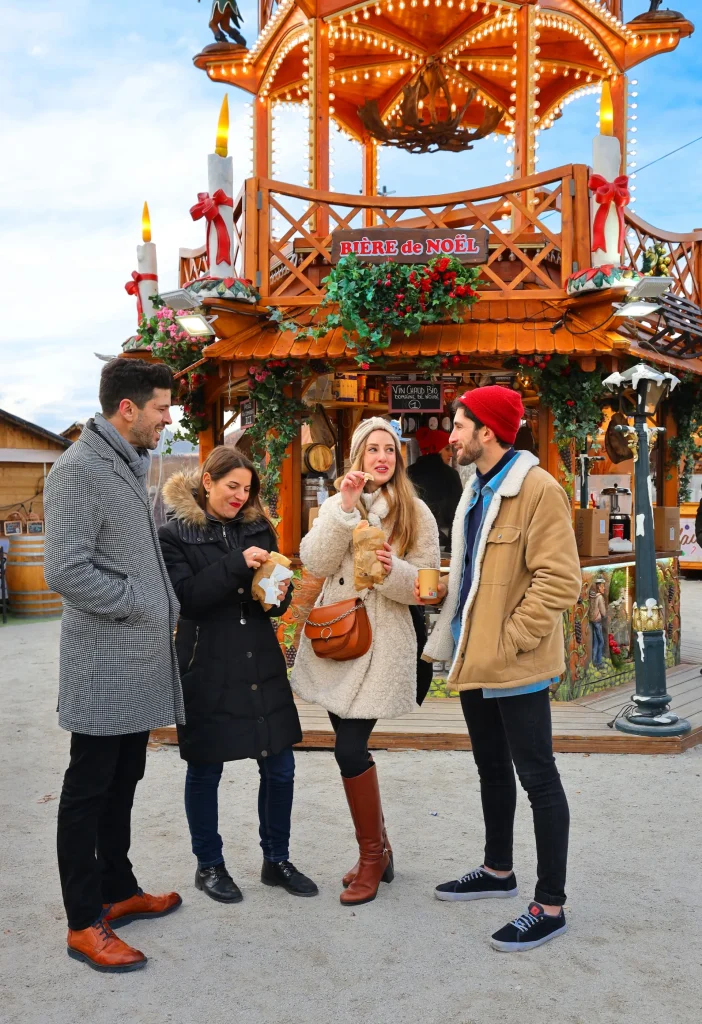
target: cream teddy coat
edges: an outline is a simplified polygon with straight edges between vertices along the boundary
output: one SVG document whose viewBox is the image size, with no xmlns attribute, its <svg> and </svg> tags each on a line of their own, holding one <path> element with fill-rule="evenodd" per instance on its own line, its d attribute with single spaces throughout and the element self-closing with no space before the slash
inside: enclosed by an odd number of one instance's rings
<svg viewBox="0 0 702 1024">
<path fill-rule="evenodd" d="M 357 596 L 364 597 L 372 631 L 372 645 L 363 657 L 343 662 L 317 658 L 303 633 L 291 677 L 292 690 L 301 698 L 316 703 L 342 718 L 369 719 L 400 717 L 416 707 L 417 664 L 417 641 L 408 605 L 414 604 L 414 583 L 419 567 L 439 567 L 440 556 L 438 530 L 431 512 L 421 500 L 414 498 L 417 534 L 414 546 L 402 559 L 394 552 L 391 571 L 382 584 L 359 594 L 354 587 L 352 532 L 362 519 L 358 508 L 347 514 L 341 507 L 341 495 L 337 494 L 324 502 L 311 530 L 301 542 L 300 556 L 306 571 L 326 580 L 316 606 L 331 604 Z M 363 496 L 370 525 L 381 527 L 389 539 L 392 529 L 386 497 L 379 491 Z"/>
</svg>

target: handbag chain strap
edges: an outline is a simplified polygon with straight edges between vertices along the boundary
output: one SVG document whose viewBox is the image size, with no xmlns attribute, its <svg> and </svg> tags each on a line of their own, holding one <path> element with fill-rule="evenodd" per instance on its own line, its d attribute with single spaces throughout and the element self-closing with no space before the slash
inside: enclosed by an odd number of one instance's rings
<svg viewBox="0 0 702 1024">
<path fill-rule="evenodd" d="M 359 605 L 355 604 L 352 608 L 340 615 L 326 622 L 314 622 L 308 618 L 304 624 L 318 628 L 326 628 L 342 620 L 357 611 Z"/>
</svg>

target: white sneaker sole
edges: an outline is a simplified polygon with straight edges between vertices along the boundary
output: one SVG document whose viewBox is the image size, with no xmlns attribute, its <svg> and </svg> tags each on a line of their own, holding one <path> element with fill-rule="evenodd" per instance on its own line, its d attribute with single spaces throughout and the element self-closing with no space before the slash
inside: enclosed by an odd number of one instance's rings
<svg viewBox="0 0 702 1024">
<path fill-rule="evenodd" d="M 513 943 L 505 942 L 491 938 L 491 946 L 496 950 L 506 952 L 518 952 L 530 950 L 542 945 L 554 938 L 564 934 L 567 930 L 567 922 L 561 928 L 542 938 L 531 942 L 519 943 Z"/>
<path fill-rule="evenodd" d="M 510 898 L 518 895 L 518 887 L 513 889 L 504 891 L 497 890 L 491 891 L 460 893 L 448 891 L 443 891 L 435 890 L 435 897 L 442 901 L 471 901 L 483 899 L 498 898 Z"/>
</svg>

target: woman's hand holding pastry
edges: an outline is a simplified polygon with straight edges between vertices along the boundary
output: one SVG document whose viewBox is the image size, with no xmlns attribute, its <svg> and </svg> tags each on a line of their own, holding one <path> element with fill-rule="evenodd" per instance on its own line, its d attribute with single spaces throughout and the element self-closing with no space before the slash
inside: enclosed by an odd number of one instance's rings
<svg viewBox="0 0 702 1024">
<path fill-rule="evenodd" d="M 392 560 L 393 558 L 392 549 L 389 543 L 385 542 L 382 549 L 376 551 L 376 555 L 379 562 L 380 562 L 387 573 L 391 572 L 392 566 Z"/>
<path fill-rule="evenodd" d="M 257 569 L 267 561 L 270 553 L 264 549 L 252 546 L 243 551 L 243 556 L 248 567 L 255 570 Z"/>
<path fill-rule="evenodd" d="M 342 501 L 342 509 L 346 512 L 351 512 L 355 507 L 359 499 L 365 485 L 367 475 L 359 471 L 350 471 L 345 476 L 340 486 L 340 490 Z"/>
</svg>

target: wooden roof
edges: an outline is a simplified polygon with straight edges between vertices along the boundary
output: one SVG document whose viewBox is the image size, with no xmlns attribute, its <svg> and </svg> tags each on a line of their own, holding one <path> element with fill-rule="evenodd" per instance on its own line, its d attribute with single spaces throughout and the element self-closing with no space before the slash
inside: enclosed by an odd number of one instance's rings
<svg viewBox="0 0 702 1024">
<path fill-rule="evenodd" d="M 0 420 L 4 421 L 20 431 L 30 434 L 43 440 L 51 442 L 55 447 L 66 448 L 70 447 L 71 442 L 64 437 L 54 433 L 40 426 L 23 419 L 0 408 Z"/>
<path fill-rule="evenodd" d="M 490 356 L 528 355 L 534 353 L 593 355 L 609 353 L 623 340 L 613 332 L 555 326 L 561 321 L 562 311 L 546 307 L 542 301 L 526 300 L 522 302 L 500 302 L 482 301 L 472 308 L 470 319 L 462 323 L 439 324 L 423 327 L 418 334 L 408 337 L 396 334 L 385 354 L 394 359 L 420 358 L 439 355 Z M 207 347 L 203 354 L 210 358 L 236 362 L 261 361 L 272 359 L 340 359 L 353 356 L 353 352 L 346 348 L 340 327 L 320 339 L 300 339 L 291 332 L 280 332 L 274 325 L 266 324 L 218 341 Z"/>
</svg>

